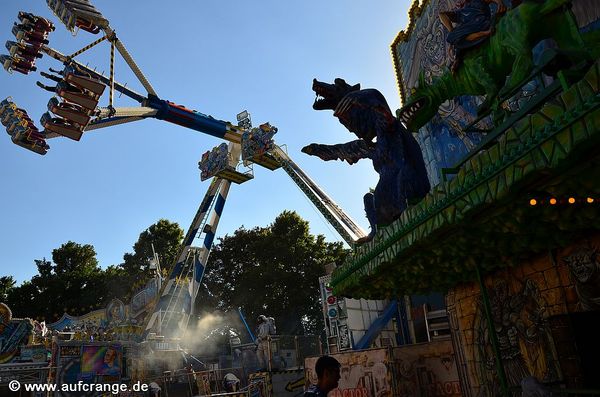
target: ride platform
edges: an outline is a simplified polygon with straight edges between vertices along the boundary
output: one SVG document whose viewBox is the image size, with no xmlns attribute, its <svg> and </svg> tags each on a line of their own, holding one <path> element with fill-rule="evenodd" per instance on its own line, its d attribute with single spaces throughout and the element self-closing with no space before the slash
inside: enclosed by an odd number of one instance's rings
<svg viewBox="0 0 600 397">
<path fill-rule="evenodd" d="M 249 172 L 244 173 L 236 170 L 233 167 L 227 166 L 219 171 L 215 173 L 215 176 L 232 182 L 238 184 L 240 184 L 252 179 L 253 179 L 253 175 Z"/>
<path fill-rule="evenodd" d="M 246 161 L 254 163 L 266 168 L 270 170 L 275 170 L 282 167 L 280 163 L 272 154 L 268 153 L 262 153 L 264 154 L 257 155 L 251 158 L 247 158 Z"/>
</svg>

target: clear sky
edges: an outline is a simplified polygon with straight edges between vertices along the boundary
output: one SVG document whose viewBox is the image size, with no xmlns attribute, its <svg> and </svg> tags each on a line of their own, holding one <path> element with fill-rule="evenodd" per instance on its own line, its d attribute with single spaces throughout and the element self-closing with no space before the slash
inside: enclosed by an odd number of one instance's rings
<svg viewBox="0 0 600 397">
<path fill-rule="evenodd" d="M 311 89 L 312 78 L 329 82 L 340 76 L 350 84 L 361 83 L 363 88 L 378 88 L 395 111 L 400 104 L 389 46 L 399 30 L 406 28 L 409 0 L 252 0 L 178 0 L 170 2 L 154 0 L 94 1 L 161 97 L 220 119 L 235 122 L 236 114 L 247 108 L 255 125 L 269 121 L 279 129 L 275 142 L 287 146 L 289 155 L 356 221 L 368 232 L 368 225 L 362 206 L 362 195 L 378 181 L 370 163 L 364 160 L 352 166 L 341 162 L 325 162 L 299 152 L 308 143 L 340 143 L 355 139 L 329 112 L 311 109 L 315 96 Z M 50 139 L 50 152 L 43 157 L 12 144 L 6 133 L 0 141 L 0 220 L 2 227 L 0 242 L 0 275 L 12 275 L 20 283 L 37 273 L 33 259 L 50 258 L 53 249 L 68 241 L 94 245 L 101 267 L 120 263 L 143 230 L 162 217 L 174 221 L 187 230 L 210 181 L 200 182 L 197 164 L 201 154 L 222 142 L 216 138 L 166 122 L 150 119 L 85 133 L 79 143 L 65 138 Z M 294 210 L 310 222 L 311 233 L 324 234 L 329 241 L 342 240 L 282 170 L 273 172 L 255 165 L 255 178 L 245 184 L 232 186 L 217 233 L 220 237 L 241 227 L 266 226 L 283 210 Z M 35 86 L 36 79 L 47 84 L 38 71 L 63 68 L 60 63 L 46 56 L 37 62 L 38 72 L 25 76 L 0 70 L 0 101 L 9 95 L 37 124 L 52 94 Z M 44 0 L 0 1 L 0 40 L 15 40 L 10 31 L 19 9 L 50 18 L 58 27 L 50 36 L 50 46 L 69 54 L 100 37 L 81 31 L 74 38 L 47 7 Z M 110 46 L 105 42 L 76 59 L 108 74 Z M 116 78 L 138 92 L 145 92 L 120 56 L 116 60 Z M 116 99 L 115 106 L 138 106 L 125 96 Z M 109 98 L 105 94 L 99 106 L 106 106 Z"/>
</svg>

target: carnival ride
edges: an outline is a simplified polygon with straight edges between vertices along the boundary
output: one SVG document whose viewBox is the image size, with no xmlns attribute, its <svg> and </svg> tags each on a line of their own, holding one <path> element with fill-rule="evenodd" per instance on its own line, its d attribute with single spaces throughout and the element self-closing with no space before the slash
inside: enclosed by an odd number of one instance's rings
<svg viewBox="0 0 600 397">
<path fill-rule="evenodd" d="M 271 170 L 282 168 L 346 242 L 351 245 L 366 234 L 272 139 L 278 128 L 266 123 L 254 129 L 247 111 L 238 114 L 238 126 L 160 98 L 155 90 L 111 27 L 108 20 L 87 0 L 47 0 L 48 6 L 70 32 L 81 30 L 103 36 L 70 55 L 66 55 L 49 46 L 48 35 L 56 28 L 48 19 L 25 12 L 18 12 L 19 23 L 15 23 L 12 31 L 18 41 L 6 42 L 11 55 L 1 57 L 4 68 L 9 72 L 16 71 L 25 74 L 36 71 L 35 60 L 44 54 L 63 63 L 64 69 L 39 73 L 57 84 L 51 87 L 38 82 L 38 86 L 55 94 L 48 102 L 48 110 L 40 119 L 43 129 L 38 129 L 25 110 L 18 107 L 10 96 L 0 103 L 0 119 L 14 143 L 44 156 L 49 148 L 46 140 L 62 136 L 79 142 L 84 132 L 150 118 L 168 121 L 227 141 L 203 155 L 199 165 L 202 180 L 213 178 L 186 235 L 179 255 L 167 279 L 160 288 L 158 301 L 151 315 L 147 315 L 144 326 L 145 335 L 153 333 L 175 338 L 186 329 L 200 285 L 226 199 L 232 182 L 243 183 L 253 178 L 252 171 L 239 171 L 244 167 L 257 164 Z M 110 42 L 110 74 L 106 77 L 74 59 L 104 41 Z M 115 50 L 120 54 L 146 91 L 144 95 L 115 80 Z M 115 91 L 138 102 L 140 107 L 113 107 Z M 108 106 L 102 107 L 97 105 L 108 87 Z M 197 237 L 203 242 L 200 247 L 191 246 Z"/>
</svg>

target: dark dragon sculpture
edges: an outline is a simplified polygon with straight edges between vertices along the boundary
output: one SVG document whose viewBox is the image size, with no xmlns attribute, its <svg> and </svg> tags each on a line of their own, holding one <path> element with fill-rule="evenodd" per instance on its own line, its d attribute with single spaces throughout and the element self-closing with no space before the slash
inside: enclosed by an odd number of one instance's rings
<svg viewBox="0 0 600 397">
<path fill-rule="evenodd" d="M 534 68 L 534 63 L 532 50 L 536 44 L 545 39 L 552 39 L 558 47 L 560 61 L 548 67 L 561 68 L 566 64 L 576 64 L 597 56 L 598 48 L 580 35 L 574 18 L 568 7 L 572 0 L 524 0 L 521 4 L 507 12 L 504 16 L 500 17 L 492 35 L 480 44 L 465 51 L 460 65 L 454 73 L 448 71 L 427 85 L 421 78 L 418 85 L 397 115 L 410 131 L 416 131 L 430 120 L 437 112 L 440 105 L 445 101 L 461 95 L 485 95 L 485 100 L 479 108 L 479 113 L 499 109 L 499 102 L 526 80 Z"/>
<path fill-rule="evenodd" d="M 312 88 L 317 96 L 312 108 L 316 110 L 334 110 L 334 115 L 348 130 L 356 135 L 359 139 L 347 143 L 330 145 L 312 143 L 301 150 L 305 153 L 317 156 L 325 161 L 340 159 L 352 164 L 362 159 L 368 158 L 372 160 L 374 169 L 379 173 L 380 179 L 373 193 L 367 193 L 364 197 L 365 211 L 371 227 L 371 234 L 357 242 L 364 242 L 373 238 L 379 225 L 386 225 L 395 221 L 406 208 L 408 203 L 415 202 L 421 199 L 428 193 L 430 186 L 420 146 L 414 138 L 393 115 L 383 95 L 376 89 L 360 89 L 360 84 L 352 86 L 339 78 L 332 84 L 320 82 L 314 78 Z"/>
</svg>

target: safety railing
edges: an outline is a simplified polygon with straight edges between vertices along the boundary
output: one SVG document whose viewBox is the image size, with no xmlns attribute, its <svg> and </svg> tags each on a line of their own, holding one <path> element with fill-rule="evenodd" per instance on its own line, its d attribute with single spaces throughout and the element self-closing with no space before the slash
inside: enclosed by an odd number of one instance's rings
<svg viewBox="0 0 600 397">
<path fill-rule="evenodd" d="M 281 370 L 303 366 L 305 357 L 316 356 L 322 354 L 322 349 L 319 337 L 315 335 L 272 335 L 267 355 L 269 359 L 268 369 L 275 370 Z M 261 366 L 256 355 L 257 345 L 253 343 L 244 344 L 231 345 L 232 359 L 231 367 L 240 367 L 246 369 L 247 373 L 255 371 Z"/>
</svg>

